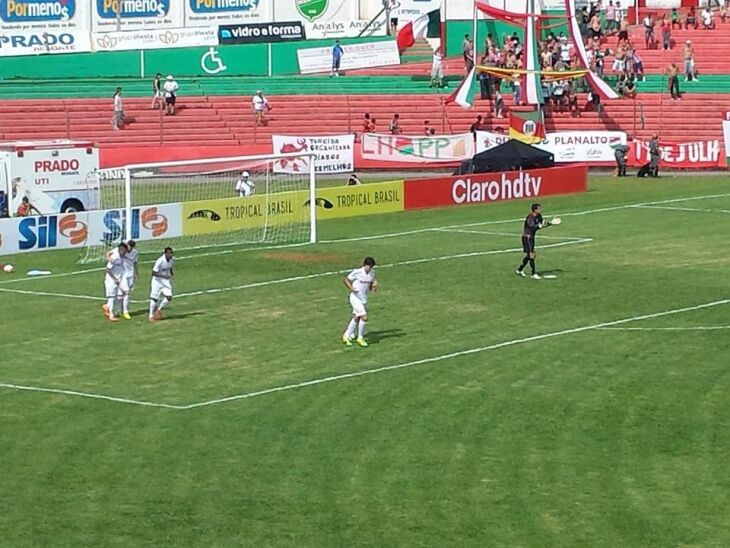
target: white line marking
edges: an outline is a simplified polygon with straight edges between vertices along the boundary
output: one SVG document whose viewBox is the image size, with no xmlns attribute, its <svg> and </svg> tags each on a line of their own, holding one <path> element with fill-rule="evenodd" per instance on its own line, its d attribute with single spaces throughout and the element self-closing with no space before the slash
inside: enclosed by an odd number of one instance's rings
<svg viewBox="0 0 730 548">
<path fill-rule="evenodd" d="M 152 407 L 157 407 L 178 410 L 187 410 L 240 400 L 322 384 L 420 365 L 439 362 L 453 358 L 514 346 L 536 341 L 615 326 L 627 323 L 704 309 L 730 303 L 730 298 L 702 304 L 589 325 L 547 333 L 459 351 L 388 366 L 320 378 L 293 384 L 286 385 L 185 405 L 164 404 L 63 389 L 48 388 L 7 383 L 0 383 L 0 388 L 50 393 Z"/>
<path fill-rule="evenodd" d="M 606 327 L 600 329 L 604 330 L 629 331 L 709 331 L 730 329 L 730 324 L 725 326 L 699 326 L 677 327 Z"/>
<path fill-rule="evenodd" d="M 100 301 L 104 301 L 107 299 L 87 295 L 73 294 L 59 293 L 39 291 L 23 290 L 16 289 L 0 288 L 0 292 L 38 296 L 44 296 L 76 299 Z"/>
<path fill-rule="evenodd" d="M 486 346 L 474 348 L 388 366 L 332 376 L 231 396 L 183 406 L 186 410 L 244 399 L 248 399 L 269 394 L 369 375 L 447 360 L 453 358 L 470 355 L 531 342 L 613 326 L 648 319 L 666 316 L 713 307 L 724 304 L 730 303 L 730 299 L 724 299 L 709 303 L 638 316 L 569 329 L 507 341 Z"/>
<path fill-rule="evenodd" d="M 254 288 L 313 279 L 340 274 L 348 273 L 352 269 L 344 269 L 277 279 L 250 283 L 231 287 L 202 290 L 180 294 L 175 296 L 177 300 L 188 297 L 249 289 Z M 376 267 L 379 269 L 433 262 L 492 255 L 510 253 L 523 252 L 522 248 L 504 249 L 472 252 L 450 255 L 421 258 L 379 265 Z M 592 238 L 584 238 L 580 239 L 544 245 L 539 249 L 560 247 L 592 242 Z"/>
<path fill-rule="evenodd" d="M 695 212 L 700 212 L 723 213 L 730 213 L 730 210 L 720 209 L 697 208 L 679 207 L 666 206 L 644 205 L 634 207 L 642 209 L 647 209 L 668 210 L 672 211 Z"/>
<path fill-rule="evenodd" d="M 523 217 L 517 218 L 449 225 L 367 236 L 326 240 L 320 240 L 318 244 L 332 244 L 383 239 L 424 233 L 447 229 L 490 225 L 524 221 Z M 723 197 L 729 197 L 729 193 L 670 199 L 650 202 L 634 203 L 575 212 L 561 213 L 560 216 L 579 216 L 646 206 Z M 216 251 L 203 254 L 178 257 L 175 259 L 180 260 L 190 259 L 205 256 L 243 252 L 259 251 L 312 245 L 308 243 L 298 243 L 294 244 L 284 244 L 273 246 L 248 248 L 233 250 Z M 103 268 L 95 268 L 49 275 L 47 276 L 15 278 L 15 279 L 0 281 L 0 285 L 35 280 L 78 275 L 87 273 L 103 271 Z M 151 263 L 154 261 L 144 261 L 144 263 Z"/>
<path fill-rule="evenodd" d="M 0 388 L 12 389 L 14 390 L 38 392 L 86 398 L 109 401 L 119 403 L 129 404 L 141 406 L 174 409 L 185 409 L 187 406 L 182 406 L 144 401 L 85 392 L 73 390 L 60 389 L 5 383 L 0 383 Z"/>
<path fill-rule="evenodd" d="M 489 231 L 474 230 L 454 229 L 437 229 L 438 232 L 471 234 L 480 235 L 480 234 L 489 235 L 506 236 L 515 238 L 519 238 L 523 235 L 516 233 L 512 233 Z M 548 239 L 568 241 L 576 241 L 585 239 L 585 237 L 552 236 L 546 235 L 539 233 L 539 239 Z"/>
</svg>

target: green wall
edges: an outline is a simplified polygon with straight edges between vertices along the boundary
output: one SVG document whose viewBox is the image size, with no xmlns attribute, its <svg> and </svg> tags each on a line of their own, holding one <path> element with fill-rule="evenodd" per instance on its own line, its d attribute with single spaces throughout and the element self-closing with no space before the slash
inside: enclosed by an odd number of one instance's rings
<svg viewBox="0 0 730 548">
<path fill-rule="evenodd" d="M 122 77 L 140 77 L 142 58 L 139 51 L 126 51 L 56 55 L 46 55 L 0 58 L 0 80 L 21 79 L 73 78 Z M 201 58 L 208 51 L 208 47 L 150 50 L 144 51 L 144 76 L 148 77 L 158 72 L 165 74 L 171 73 L 177 76 L 211 76 L 201 68 Z M 217 74 L 221 76 L 268 76 L 268 46 L 264 44 L 216 46 L 216 50 L 227 69 Z M 312 40 L 310 41 L 272 44 L 272 71 L 274 75 L 298 74 L 297 50 L 303 48 L 333 46 L 334 40 Z M 359 43 L 386 40 L 391 38 L 381 37 L 377 38 L 363 38 L 341 39 L 342 44 Z"/>
</svg>

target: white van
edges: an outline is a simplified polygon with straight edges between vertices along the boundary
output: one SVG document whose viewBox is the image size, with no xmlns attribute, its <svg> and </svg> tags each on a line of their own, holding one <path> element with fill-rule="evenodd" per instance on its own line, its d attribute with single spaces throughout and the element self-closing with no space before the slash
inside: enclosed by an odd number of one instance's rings
<svg viewBox="0 0 730 548">
<path fill-rule="evenodd" d="M 0 142 L 0 217 L 14 216 L 23 198 L 27 197 L 30 203 L 44 215 L 73 212 L 97 209 L 99 204 L 99 184 L 96 175 L 99 165 L 99 157 L 98 148 L 91 142 L 60 140 L 47 141 L 30 141 Z"/>
</svg>

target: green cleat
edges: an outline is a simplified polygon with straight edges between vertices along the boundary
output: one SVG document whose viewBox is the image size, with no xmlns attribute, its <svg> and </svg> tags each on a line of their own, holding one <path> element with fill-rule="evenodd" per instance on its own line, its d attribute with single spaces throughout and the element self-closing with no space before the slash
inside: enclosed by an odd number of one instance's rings
<svg viewBox="0 0 730 548">
<path fill-rule="evenodd" d="M 352 346 L 352 340 L 345 336 L 342 336 L 342 342 L 343 342 L 345 346 Z"/>
<path fill-rule="evenodd" d="M 357 344 L 362 347 L 367 347 L 368 345 L 368 344 L 363 337 L 358 337 L 356 340 Z"/>
</svg>

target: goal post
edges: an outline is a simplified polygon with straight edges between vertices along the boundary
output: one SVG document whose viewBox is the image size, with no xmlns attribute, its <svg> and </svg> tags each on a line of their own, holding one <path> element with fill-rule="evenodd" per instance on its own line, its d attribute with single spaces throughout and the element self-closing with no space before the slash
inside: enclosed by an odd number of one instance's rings
<svg viewBox="0 0 730 548">
<path fill-rule="evenodd" d="M 122 240 L 136 239 L 140 251 L 159 250 L 161 243 L 182 249 L 244 245 L 300 245 L 317 242 L 316 154 L 298 153 L 224 157 L 127 165 L 112 171 L 112 175 L 100 178 L 100 211 L 103 235 L 89 238 L 83 262 L 99 260 L 110 246 Z"/>
</svg>

